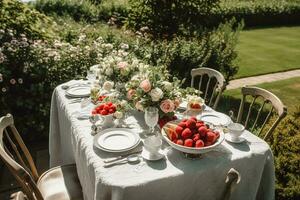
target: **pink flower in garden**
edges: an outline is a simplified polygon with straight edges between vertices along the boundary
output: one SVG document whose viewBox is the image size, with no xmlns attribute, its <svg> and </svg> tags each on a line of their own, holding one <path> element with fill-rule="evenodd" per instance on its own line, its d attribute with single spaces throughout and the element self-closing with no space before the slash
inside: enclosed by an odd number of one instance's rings
<svg viewBox="0 0 300 200">
<path fill-rule="evenodd" d="M 16 80 L 15 79 L 11 79 L 10 82 L 12 85 L 16 84 Z"/>
<path fill-rule="evenodd" d="M 175 108 L 175 106 L 172 100 L 168 99 L 163 101 L 162 101 L 160 105 L 161 110 L 165 113 L 173 112 Z"/>
<path fill-rule="evenodd" d="M 143 80 L 140 84 L 140 88 L 142 88 L 144 92 L 149 92 L 151 89 L 151 84 L 149 80 L 147 79 L 145 80 Z"/>
<path fill-rule="evenodd" d="M 125 69 L 128 65 L 128 63 L 126 62 L 119 62 L 117 65 L 119 69 Z"/>
<path fill-rule="evenodd" d="M 132 89 L 130 89 L 127 93 L 127 98 L 130 100 L 132 100 L 133 95 L 137 92 L 136 91 Z"/>
</svg>

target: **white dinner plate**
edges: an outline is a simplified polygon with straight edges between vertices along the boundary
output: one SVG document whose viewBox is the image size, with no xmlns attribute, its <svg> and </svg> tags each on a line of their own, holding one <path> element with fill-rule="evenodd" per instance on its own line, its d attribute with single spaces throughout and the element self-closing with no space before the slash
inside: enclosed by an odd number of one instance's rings
<svg viewBox="0 0 300 200">
<path fill-rule="evenodd" d="M 90 96 L 90 86 L 86 85 L 82 85 L 80 86 L 72 87 L 66 90 L 66 95 L 70 97 L 86 97 Z"/>
<path fill-rule="evenodd" d="M 204 121 L 205 122 L 210 123 L 214 125 L 219 125 L 226 126 L 232 122 L 232 121 L 229 116 L 226 115 L 222 113 L 218 112 L 214 112 L 210 113 L 206 113 L 201 115 L 200 120 Z"/>
<path fill-rule="evenodd" d="M 124 128 L 109 128 L 111 129 L 106 129 L 95 136 L 94 141 L 94 145 L 100 149 L 104 151 L 111 152 L 124 152 L 130 150 L 134 148 L 139 144 L 140 140 L 139 136 L 130 129 Z"/>
</svg>

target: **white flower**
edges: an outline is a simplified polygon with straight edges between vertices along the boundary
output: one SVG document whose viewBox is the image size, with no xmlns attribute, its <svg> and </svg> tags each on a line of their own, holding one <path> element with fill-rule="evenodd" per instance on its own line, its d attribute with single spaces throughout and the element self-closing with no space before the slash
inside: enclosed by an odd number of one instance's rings
<svg viewBox="0 0 300 200">
<path fill-rule="evenodd" d="M 126 100 L 122 100 L 120 104 L 122 106 L 120 107 L 125 107 L 128 103 Z"/>
<path fill-rule="evenodd" d="M 18 81 L 19 84 L 22 84 L 23 83 L 23 79 L 21 78 L 19 78 Z"/>
<path fill-rule="evenodd" d="M 129 45 L 124 43 L 121 43 L 120 46 L 120 48 L 125 50 L 129 49 Z"/>
<path fill-rule="evenodd" d="M 0 76 L 0 82 L 3 82 L 3 77 L 1 73 Z"/>
<path fill-rule="evenodd" d="M 106 75 L 109 76 L 113 74 L 113 69 L 110 67 L 106 69 L 105 72 Z"/>
<path fill-rule="evenodd" d="M 171 83 L 167 81 L 163 81 L 162 83 L 165 90 L 166 89 L 168 91 L 172 90 L 172 84 Z"/>
<path fill-rule="evenodd" d="M 2 90 L 3 94 L 4 93 L 7 91 L 6 88 L 3 87 Z"/>
<path fill-rule="evenodd" d="M 150 94 L 152 101 L 155 102 L 159 101 L 163 96 L 163 91 L 159 88 L 155 88 L 151 90 L 149 94 Z"/>
<path fill-rule="evenodd" d="M 114 83 L 109 81 L 105 81 L 103 85 L 103 89 L 107 91 L 109 91 L 113 88 L 114 84 Z"/>
<path fill-rule="evenodd" d="M 11 79 L 10 82 L 12 85 L 16 84 L 16 80 L 15 79 Z"/>
<path fill-rule="evenodd" d="M 118 119 L 124 118 L 123 117 L 123 113 L 119 111 L 116 111 L 114 114 L 114 116 Z"/>
<path fill-rule="evenodd" d="M 137 110 L 143 111 L 144 109 L 142 104 L 141 101 L 137 101 L 139 102 L 136 102 L 135 106 Z"/>
</svg>

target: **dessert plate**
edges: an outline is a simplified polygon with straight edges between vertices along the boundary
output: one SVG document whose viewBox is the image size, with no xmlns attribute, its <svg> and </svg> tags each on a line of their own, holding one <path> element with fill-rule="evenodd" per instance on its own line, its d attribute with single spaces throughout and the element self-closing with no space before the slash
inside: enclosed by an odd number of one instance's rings
<svg viewBox="0 0 300 200">
<path fill-rule="evenodd" d="M 90 96 L 90 86 L 86 85 L 82 85 L 80 86 L 72 87 L 66 90 L 66 95 L 70 97 L 86 97 Z"/>
<path fill-rule="evenodd" d="M 124 152 L 130 150 L 134 148 L 139 144 L 140 140 L 139 136 L 130 129 L 124 128 L 109 128 L 111 129 L 106 129 L 95 136 L 94 141 L 94 145 L 98 148 L 104 151 L 111 152 Z"/>
<path fill-rule="evenodd" d="M 232 122 L 232 121 L 229 116 L 226 115 L 222 113 L 218 112 L 214 112 L 210 113 L 206 113 L 201 115 L 200 120 L 204 121 L 205 122 L 210 123 L 214 125 L 219 125 L 226 126 Z"/>
</svg>

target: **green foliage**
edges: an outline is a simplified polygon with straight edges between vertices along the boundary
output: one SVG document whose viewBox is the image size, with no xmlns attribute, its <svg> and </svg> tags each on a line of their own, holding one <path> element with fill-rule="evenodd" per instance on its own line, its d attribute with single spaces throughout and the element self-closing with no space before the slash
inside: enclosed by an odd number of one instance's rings
<svg viewBox="0 0 300 200">
<path fill-rule="evenodd" d="M 0 29 L 6 29 L 13 28 L 17 35 L 26 34 L 28 38 L 35 39 L 46 38 L 50 38 L 53 34 L 53 26 L 52 22 L 49 18 L 42 14 L 34 10 L 29 8 L 23 3 L 16 0 L 0 0 Z M 0 40 L 1 42 L 1 37 Z"/>
<path fill-rule="evenodd" d="M 300 106 L 293 115 L 288 115 L 279 125 L 276 129 L 271 140 L 271 146 L 275 159 L 276 183 L 276 199 L 282 199 L 291 200 L 300 198 L 300 155 Z"/>
<path fill-rule="evenodd" d="M 213 20 L 220 21 L 234 17 L 239 20 L 244 20 L 246 26 L 259 26 L 280 25 L 299 24 L 300 18 L 300 0 L 250 0 L 252 1 L 244 0 L 222 0 L 220 5 L 220 9 L 215 10 L 214 14 L 216 18 Z"/>
<path fill-rule="evenodd" d="M 237 72 L 237 67 L 234 62 L 237 56 L 235 49 L 240 28 L 240 26 L 237 31 L 233 31 L 234 20 L 225 24 L 221 24 L 215 31 L 206 32 L 201 36 L 188 39 L 180 37 L 176 37 L 170 41 L 148 41 L 141 42 L 136 50 L 136 54 L 143 58 L 153 65 L 166 65 L 172 74 L 182 79 L 187 78 L 187 84 L 189 84 L 190 73 L 191 69 L 201 67 L 207 67 L 215 69 L 223 73 L 228 82 Z"/>
<path fill-rule="evenodd" d="M 184 0 L 186 1 L 178 0 L 129 0 L 129 5 L 130 5 L 128 18 L 127 23 L 128 26 L 138 30 L 144 27 L 149 28 L 150 33 L 156 36 L 161 36 L 168 37 L 181 32 L 185 32 L 188 29 L 190 33 L 200 26 L 210 26 L 210 21 L 205 16 L 209 15 L 213 9 L 217 8 L 220 0 Z"/>
<path fill-rule="evenodd" d="M 84 21 L 92 23 L 100 21 L 104 21 L 107 22 L 113 16 L 114 23 L 118 24 L 123 20 L 122 16 L 126 16 L 127 9 L 125 9 L 123 4 L 117 4 L 113 1 L 109 3 L 107 2 L 104 3 L 100 1 L 96 5 L 93 1 L 85 0 L 38 0 L 33 3 L 34 7 L 38 10 L 48 15 L 69 16 L 76 21 Z"/>
</svg>

